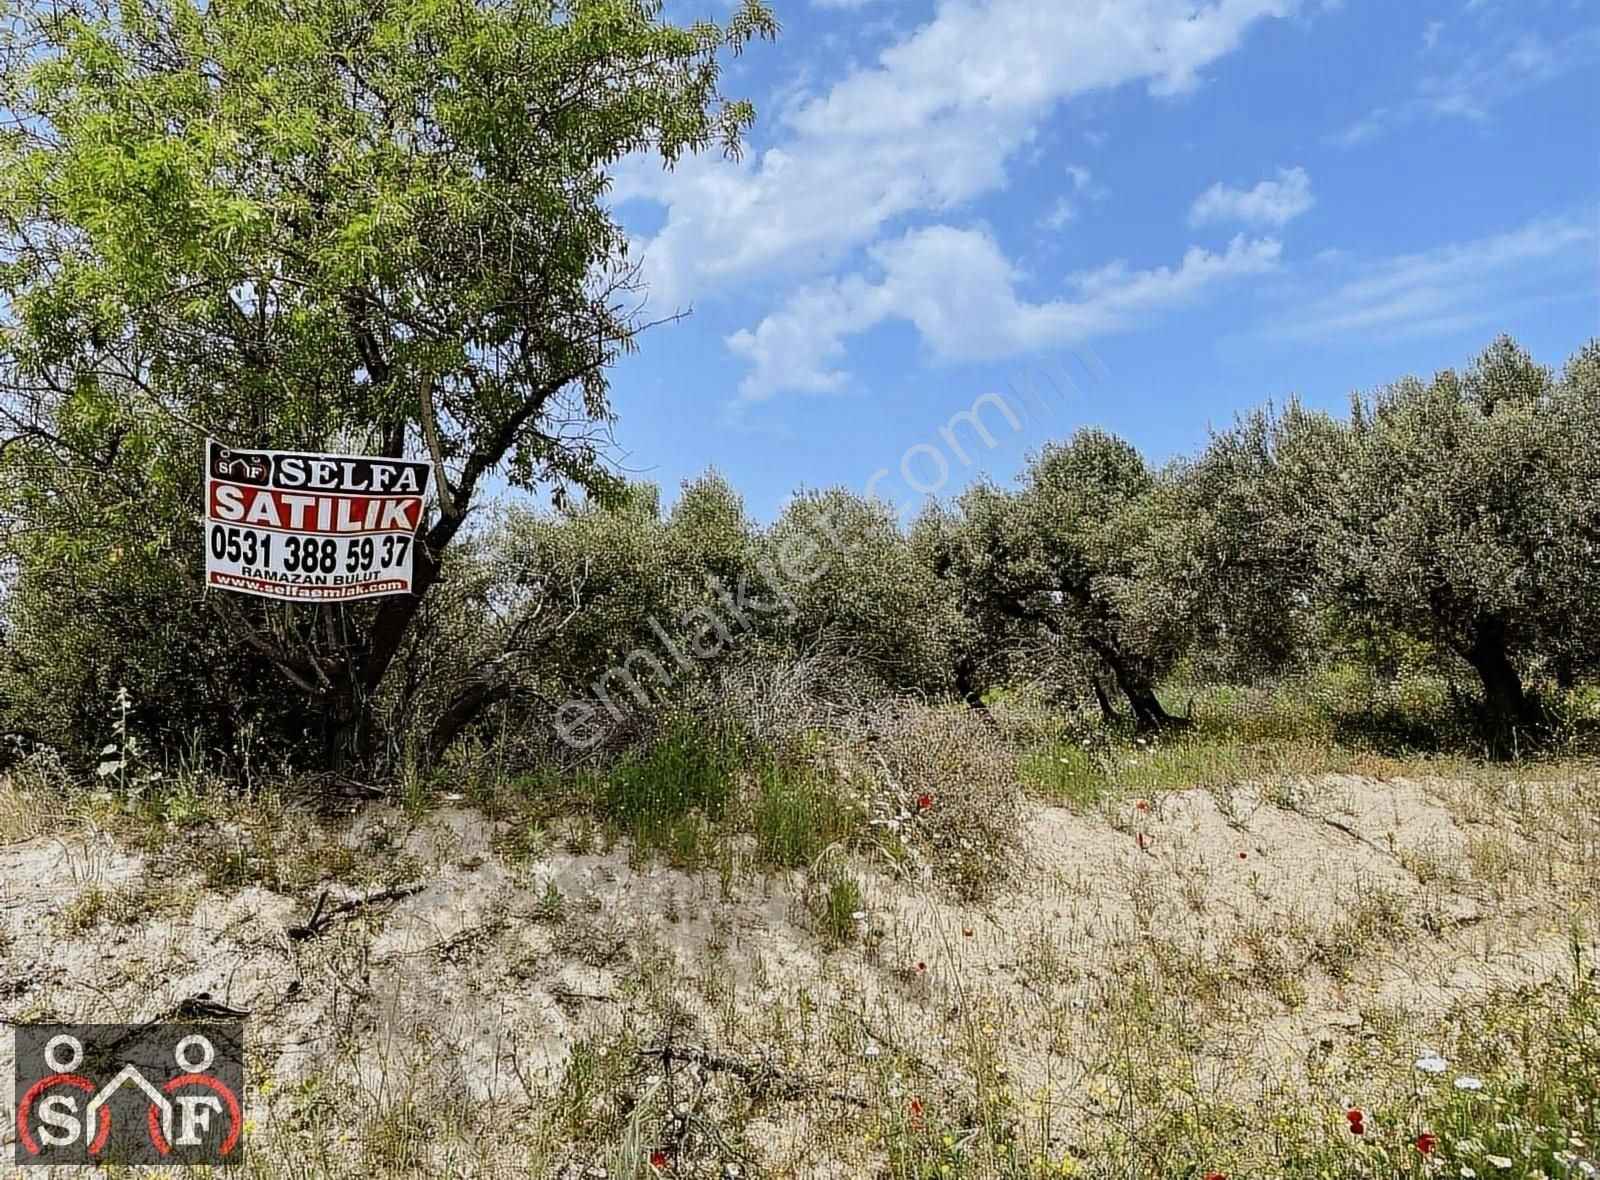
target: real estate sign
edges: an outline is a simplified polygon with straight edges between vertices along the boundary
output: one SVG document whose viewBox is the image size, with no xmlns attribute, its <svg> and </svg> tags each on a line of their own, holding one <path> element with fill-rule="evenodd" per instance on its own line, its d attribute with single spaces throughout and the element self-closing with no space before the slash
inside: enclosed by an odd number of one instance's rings
<svg viewBox="0 0 1600 1180">
<path fill-rule="evenodd" d="M 422 518 L 429 471 L 427 463 L 367 456 L 235 449 L 207 439 L 205 460 L 206 538 L 206 580 L 209 587 L 297 602 L 347 601 L 411 592 L 415 538 Z"/>
</svg>

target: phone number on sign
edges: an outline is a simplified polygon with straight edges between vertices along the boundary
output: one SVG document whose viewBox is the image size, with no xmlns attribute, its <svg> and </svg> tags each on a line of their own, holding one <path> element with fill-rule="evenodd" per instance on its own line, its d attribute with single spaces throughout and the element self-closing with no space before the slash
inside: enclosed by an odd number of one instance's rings
<svg viewBox="0 0 1600 1180">
<path fill-rule="evenodd" d="M 388 570 L 406 564 L 413 539 L 405 534 L 340 538 L 314 536 L 282 535 L 235 526 L 213 524 L 210 528 L 209 544 L 211 556 L 216 560 L 244 566 L 309 574 L 362 573 Z"/>
</svg>

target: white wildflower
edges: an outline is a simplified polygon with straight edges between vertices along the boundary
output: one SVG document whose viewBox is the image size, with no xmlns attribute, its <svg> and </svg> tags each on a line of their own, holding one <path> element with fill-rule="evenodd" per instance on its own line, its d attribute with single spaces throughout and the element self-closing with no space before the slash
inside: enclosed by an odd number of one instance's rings
<svg viewBox="0 0 1600 1180">
<path fill-rule="evenodd" d="M 1500 1170 L 1508 1170 L 1513 1166 L 1513 1161 L 1509 1157 L 1490 1154 L 1485 1157 L 1487 1161 L 1496 1168 Z"/>
<path fill-rule="evenodd" d="M 1455 1079 L 1454 1084 L 1455 1088 L 1462 1091 L 1479 1091 L 1484 1087 L 1481 1079 L 1470 1076 L 1464 1075 Z"/>
<path fill-rule="evenodd" d="M 1415 1063 L 1415 1069 L 1422 1072 L 1436 1075 L 1445 1073 L 1448 1067 L 1447 1061 L 1433 1049 L 1424 1049 Z"/>
</svg>

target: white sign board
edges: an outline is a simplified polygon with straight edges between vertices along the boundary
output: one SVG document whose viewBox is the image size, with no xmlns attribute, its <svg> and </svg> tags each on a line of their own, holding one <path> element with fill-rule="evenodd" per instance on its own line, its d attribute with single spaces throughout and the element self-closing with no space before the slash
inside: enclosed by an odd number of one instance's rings
<svg viewBox="0 0 1600 1180">
<path fill-rule="evenodd" d="M 206 583 L 209 587 L 297 602 L 349 601 L 411 592 L 415 541 L 422 516 L 429 472 L 427 463 L 367 456 L 233 449 L 207 439 L 205 461 L 206 543 Z"/>
</svg>

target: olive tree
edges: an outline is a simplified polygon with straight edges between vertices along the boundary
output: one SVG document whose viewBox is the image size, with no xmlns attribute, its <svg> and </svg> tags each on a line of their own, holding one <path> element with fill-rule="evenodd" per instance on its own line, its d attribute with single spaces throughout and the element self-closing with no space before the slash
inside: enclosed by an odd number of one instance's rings
<svg viewBox="0 0 1600 1180">
<path fill-rule="evenodd" d="M 776 622 L 775 632 L 794 654 L 826 647 L 847 654 L 854 671 L 879 691 L 947 692 L 952 687 L 951 638 L 955 625 L 955 605 L 926 561 L 922 561 L 888 505 L 837 488 L 795 496 L 763 538 L 760 572 L 775 587 L 780 587 L 789 608 Z"/>
<path fill-rule="evenodd" d="M 1319 624 L 1318 540 L 1336 488 L 1347 430 L 1341 423 L 1292 401 L 1281 412 L 1269 407 L 1246 414 L 1231 429 L 1214 434 L 1200 454 L 1171 464 L 1141 508 L 1146 526 L 1135 539 L 1132 613 L 1151 636 L 1163 633 L 1212 675 L 1247 679 L 1277 671 L 1310 657 Z"/>
<path fill-rule="evenodd" d="M 1015 493 L 980 483 L 959 500 L 962 525 L 947 560 L 967 610 L 1013 621 L 1083 647 L 1091 654 L 1128 705 L 1139 728 L 1162 728 L 1176 723 L 1157 699 L 1155 683 L 1181 647 L 1158 612 L 1136 609 L 1143 593 L 1135 553 L 1152 524 L 1148 504 L 1156 480 L 1135 447 L 1100 430 L 1081 430 L 1065 443 L 1053 443 L 1031 458 Z M 1097 679 L 1095 687 L 1105 709 L 1111 704 Z"/>
<path fill-rule="evenodd" d="M 1560 494 L 1553 507 L 1556 513 L 1554 542 L 1542 551 L 1547 570 L 1540 579 L 1548 589 L 1549 632 L 1546 645 L 1551 672 L 1563 688 L 1600 673 L 1600 341 L 1591 341 L 1568 361 L 1552 393 L 1554 460 Z"/>
<path fill-rule="evenodd" d="M 502 697 L 517 700 L 520 716 L 530 729 L 560 732 L 562 707 L 573 700 L 584 704 L 584 748 L 598 743 L 604 730 L 632 720 L 676 679 L 654 628 L 672 617 L 674 576 L 655 486 L 635 483 L 621 492 L 543 513 L 523 508 L 511 510 L 487 539 L 494 553 L 500 597 L 522 601 L 523 608 L 506 612 L 508 618 L 526 617 L 529 604 L 544 604 L 547 621 L 560 623 L 535 634 L 525 657 L 510 672 Z M 603 718 L 595 700 L 603 701 L 611 717 Z"/>
<path fill-rule="evenodd" d="M 586 751 L 630 736 L 666 706 L 687 706 L 713 674 L 713 662 L 731 651 L 735 626 L 717 598 L 717 586 L 732 585 L 754 561 L 755 532 L 739 497 L 725 479 L 713 472 L 685 483 L 671 511 L 663 516 L 657 487 L 643 483 L 544 513 L 521 508 L 508 511 L 483 540 L 494 570 L 493 614 L 506 626 L 525 625 L 517 644 L 499 639 L 493 647 L 520 653 L 499 678 L 496 699 L 514 701 L 522 726 Z M 709 624 L 717 631 L 708 648 L 701 633 Z"/>
<path fill-rule="evenodd" d="M 1594 501 L 1581 482 L 1593 468 L 1593 437 L 1575 432 L 1563 409 L 1583 399 L 1578 387 L 1559 395 L 1553 376 L 1506 336 L 1493 343 L 1465 372 L 1442 370 L 1429 381 L 1407 378 L 1355 401 L 1348 477 L 1323 531 L 1322 573 L 1331 596 L 1345 609 L 1382 623 L 1467 663 L 1479 679 L 1489 738 L 1499 748 L 1540 726 L 1542 709 L 1525 680 L 1536 663 L 1559 648 L 1559 637 L 1595 599 L 1596 553 L 1593 522 L 1574 517 L 1574 509 Z M 1573 383 L 1583 386 L 1581 361 Z"/>
<path fill-rule="evenodd" d="M 205 604 L 220 634 L 246 651 L 262 693 L 293 695 L 332 765 L 368 757 L 373 703 L 492 473 L 518 487 L 603 480 L 596 426 L 608 419 L 606 368 L 643 327 L 626 238 L 605 204 L 609 170 L 624 155 L 652 152 L 668 163 L 708 147 L 736 151 L 753 109 L 719 94 L 719 58 L 777 27 L 760 0 L 740 0 L 724 22 L 665 23 L 658 0 L 287 0 L 68 0 L 13 8 L 0 47 L 0 515 L 16 580 L 37 580 L 69 616 L 121 567 L 151 595 L 199 594 L 199 445 L 208 433 L 245 447 L 352 450 L 432 459 L 438 503 L 417 532 L 415 594 L 367 604 L 292 609 L 212 594 Z M 152 614 L 134 605 L 131 626 Z"/>
<path fill-rule="evenodd" d="M 756 530 L 745 509 L 741 496 L 721 474 L 713 470 L 682 484 L 678 497 L 667 516 L 662 539 L 668 566 L 673 571 L 672 608 L 675 613 L 690 612 L 714 599 L 714 585 L 736 585 L 741 574 L 748 570 L 755 557 Z"/>
</svg>

